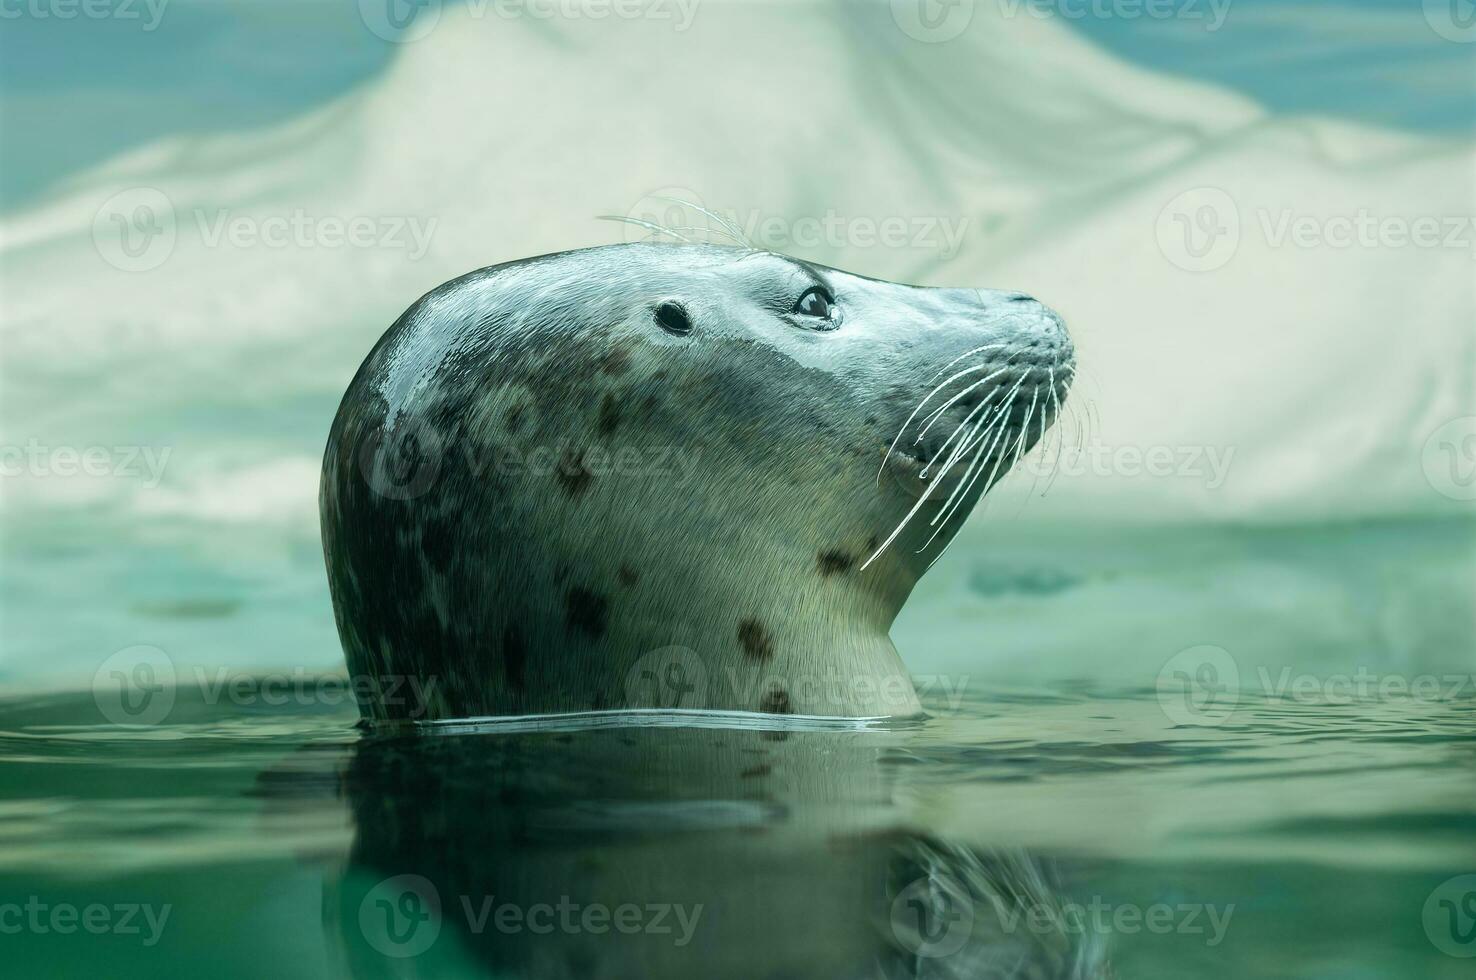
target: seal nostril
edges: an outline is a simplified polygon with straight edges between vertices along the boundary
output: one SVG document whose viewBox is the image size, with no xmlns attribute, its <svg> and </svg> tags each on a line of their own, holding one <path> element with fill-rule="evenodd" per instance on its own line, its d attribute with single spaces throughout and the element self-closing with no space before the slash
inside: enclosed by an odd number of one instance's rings
<svg viewBox="0 0 1476 980">
<path fill-rule="evenodd" d="M 655 309 L 654 316 L 659 326 L 667 332 L 679 336 L 688 334 L 692 331 L 692 326 L 686 310 L 680 303 L 668 301 L 662 303 Z"/>
</svg>

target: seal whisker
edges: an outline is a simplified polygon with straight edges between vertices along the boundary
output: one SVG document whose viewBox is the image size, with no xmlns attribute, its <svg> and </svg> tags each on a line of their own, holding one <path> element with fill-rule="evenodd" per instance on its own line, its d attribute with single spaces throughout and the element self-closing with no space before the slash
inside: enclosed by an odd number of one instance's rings
<svg viewBox="0 0 1476 980">
<path fill-rule="evenodd" d="M 1052 372 L 1051 379 L 1050 392 L 1054 407 L 1054 414 L 1058 421 L 1056 427 L 1056 453 L 1052 463 L 1045 488 L 1041 493 L 1042 497 L 1046 496 L 1052 487 L 1060 471 L 1061 455 L 1064 450 L 1064 430 L 1060 421 L 1061 417 L 1061 405 L 1059 397 L 1054 381 L 1054 373 Z"/>
<path fill-rule="evenodd" d="M 741 228 L 729 218 L 712 211 L 697 203 L 676 198 L 657 195 L 654 199 L 689 207 L 716 222 L 729 233 L 731 239 L 751 249 L 755 248 L 744 234 Z"/>
<path fill-rule="evenodd" d="M 1008 345 L 1004 343 L 996 343 L 971 349 L 951 360 L 940 369 L 930 378 L 928 383 L 932 383 L 932 381 L 943 374 L 955 364 L 975 354 L 990 350 L 1006 348 Z"/>
<path fill-rule="evenodd" d="M 931 413 L 914 441 L 920 441 L 925 436 L 936 420 L 945 410 L 976 389 L 1009 370 L 1009 364 L 993 373 L 969 385 L 957 393 Z M 995 394 L 991 393 L 981 404 L 986 404 Z"/>
<path fill-rule="evenodd" d="M 1047 416 L 1046 407 L 1043 402 L 1038 420 L 1039 424 L 1039 434 L 1036 445 L 1040 450 L 1040 463 L 1044 464 L 1048 458 L 1047 429 Z M 1040 469 L 1038 465 L 1033 472 L 1030 493 L 1034 494 L 1035 489 L 1038 484 L 1040 475 Z M 1036 385 L 1035 394 L 1038 395 L 1041 387 Z"/>
<path fill-rule="evenodd" d="M 671 232 L 700 232 L 710 235 L 714 233 L 721 234 L 735 244 L 751 249 L 751 245 L 744 239 L 736 237 L 725 228 L 715 228 L 696 225 L 676 225 L 672 226 L 663 226 L 664 230 Z"/>
<path fill-rule="evenodd" d="M 930 498 L 933 490 L 952 467 L 958 456 L 957 448 L 936 479 L 927 482 L 924 491 L 914 505 L 888 536 L 862 564 L 859 570 L 865 570 L 898 536 Z M 1013 396 L 1024 380 L 1023 376 L 1011 391 L 1010 401 L 1000 413 L 1002 417 L 1007 415 L 1009 404 L 1013 404 Z M 962 442 L 959 448 L 963 447 Z"/>
<path fill-rule="evenodd" d="M 678 239 L 682 242 L 688 244 L 694 244 L 691 240 L 677 232 L 655 223 L 623 215 L 597 215 L 596 219 L 627 223 L 646 228 L 657 234 L 665 234 Z"/>
<path fill-rule="evenodd" d="M 982 464 L 998 448 L 1005 433 L 1009 431 L 1008 416 L 1024 380 L 1023 376 L 1010 391 L 1005 404 L 998 412 L 988 430 L 968 447 L 976 446 L 980 448 L 973 461 L 945 503 L 943 510 L 931 523 L 941 528 L 965 498 L 968 490 L 973 486 L 982 470 Z M 1000 426 L 992 442 L 986 449 L 982 446 L 996 426 Z M 927 547 L 936 535 L 936 530 L 919 551 Z"/>
<path fill-rule="evenodd" d="M 976 471 L 997 447 L 1008 430 L 1008 414 L 1000 411 L 980 438 L 970 445 L 978 447 L 963 477 L 945 502 L 943 510 L 929 523 L 936 526 L 944 523 L 956 508 L 960 497 L 973 484 Z M 993 432 L 993 441 L 984 446 Z M 932 537 L 923 547 L 931 543 Z"/>
<path fill-rule="evenodd" d="M 973 424 L 967 436 L 955 447 L 936 478 L 941 481 L 956 463 L 981 441 L 976 436 L 987 423 L 990 431 L 1004 416 L 999 414 L 987 415 L 974 423 L 975 416 L 985 409 L 986 405 L 980 405 L 956 428 L 940 451 L 940 455 L 965 428 Z M 928 467 L 922 472 L 926 474 Z"/>
<path fill-rule="evenodd" d="M 986 364 L 980 364 L 960 372 L 934 387 L 924 399 L 917 405 L 904 423 L 885 454 L 877 475 L 878 484 L 888 460 L 910 425 L 931 399 L 955 380 L 975 371 L 987 369 L 990 365 Z M 956 358 L 950 364 L 956 363 L 962 358 Z M 940 371 L 933 378 L 944 372 Z M 978 348 L 983 350 L 988 348 Z"/>
<path fill-rule="evenodd" d="M 1007 419 L 1009 412 L 1012 408 L 1019 389 L 1024 379 L 1020 380 L 1012 390 L 1011 396 L 999 414 L 1002 419 Z M 1006 454 L 1000 453 L 996 458 L 995 463 L 985 484 L 985 491 L 992 485 Z M 984 459 L 994 453 L 1002 437 L 1008 430 L 1008 425 L 1004 425 L 1000 430 L 994 441 L 989 448 L 980 458 Z M 929 563 L 928 568 L 929 570 L 946 552 L 958 535 L 956 534 L 950 538 Z M 959 502 L 967 498 L 967 494 L 983 470 L 981 466 L 968 481 L 963 490 L 963 494 Z M 945 524 L 940 524 L 938 529 L 929 540 L 929 544 Z"/>
<path fill-rule="evenodd" d="M 1017 467 L 1026 452 L 1025 444 L 1029 431 L 1029 423 L 1034 413 L 1039 395 L 1039 386 L 1033 388 L 1032 399 L 1020 428 L 1019 434 L 1015 444 L 1014 456 L 1010 469 Z M 1020 499 L 1020 504 L 1016 511 L 1016 517 L 1022 510 L 1029 496 L 1028 494 Z"/>
<path fill-rule="evenodd" d="M 865 570 L 897 537 L 930 497 L 932 490 L 936 485 L 936 481 L 928 482 L 924 491 L 908 513 L 876 550 L 862 564 L 859 570 Z"/>
<path fill-rule="evenodd" d="M 999 392 L 992 393 L 971 410 L 939 448 L 937 455 L 942 455 L 964 429 L 968 427 L 980 413 L 991 408 L 990 403 Z M 978 430 L 977 425 L 960 445 L 959 450 L 960 454 L 967 452 L 972 445 L 970 441 Z M 931 467 L 930 463 L 922 471 L 925 475 Z M 980 426 L 984 423 L 985 419 L 979 419 Z"/>
</svg>

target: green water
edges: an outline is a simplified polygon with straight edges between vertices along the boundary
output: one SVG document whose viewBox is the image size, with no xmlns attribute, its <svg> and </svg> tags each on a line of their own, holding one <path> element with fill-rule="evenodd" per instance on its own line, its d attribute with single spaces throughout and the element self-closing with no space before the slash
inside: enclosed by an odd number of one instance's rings
<svg viewBox="0 0 1476 980">
<path fill-rule="evenodd" d="M 924 693 L 928 718 L 889 726 L 734 727 L 694 718 L 675 726 L 507 728 L 418 736 L 363 732 L 341 679 L 192 673 L 176 647 L 179 686 L 157 724 L 131 724 L 102 686 L 77 693 L 14 693 L 0 701 L 0 944 L 6 976 L 31 977 L 1086 977 L 1470 977 L 1476 964 L 1476 876 L 1476 816 L 1476 669 L 1471 638 L 1476 556 L 1471 525 L 1436 522 L 1328 528 L 1107 533 L 990 530 L 940 563 L 893 632 Z M 283 608 L 319 609 L 305 562 L 300 602 L 273 605 L 244 590 L 146 610 L 231 647 L 311 632 Z M 117 608 L 108 636 L 126 636 L 139 601 L 121 591 L 75 622 L 53 618 L 54 644 L 72 644 Z"/>
<path fill-rule="evenodd" d="M 963 701 L 922 724 L 867 731 L 751 731 L 651 728 L 401 738 L 360 736 L 332 686 L 294 689 L 290 709 L 179 699 L 169 723 L 138 731 L 90 718 L 90 697 L 60 696 L 11 702 L 0 713 L 0 897 L 13 906 L 2 942 L 13 976 L 201 977 L 432 976 L 1006 976 L 1022 962 L 1042 976 L 1467 977 L 1472 961 L 1453 957 L 1467 920 L 1425 916 L 1427 902 L 1444 881 L 1476 866 L 1476 700 L 1238 705 L 1230 721 L 1206 728 L 1167 721 L 1155 692 L 1067 690 Z M 957 951 L 920 942 L 906 889 L 930 877 L 950 882 L 926 935 L 967 934 Z M 602 932 L 584 910 L 625 908 L 632 933 Z M 549 926 L 532 908 L 575 909 Z"/>
</svg>

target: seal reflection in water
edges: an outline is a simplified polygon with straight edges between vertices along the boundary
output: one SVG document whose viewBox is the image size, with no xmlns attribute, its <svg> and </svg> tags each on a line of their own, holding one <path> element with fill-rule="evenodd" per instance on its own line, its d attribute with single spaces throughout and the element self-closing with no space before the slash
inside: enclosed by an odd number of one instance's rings
<svg viewBox="0 0 1476 980">
<path fill-rule="evenodd" d="M 1110 976 L 1104 936 L 1077 918 L 1058 869 L 1019 850 L 983 851 L 911 832 L 894 800 L 908 770 L 907 732 L 767 731 L 645 727 L 613 730 L 363 738 L 354 748 L 340 783 L 353 818 L 354 836 L 347 862 L 328 878 L 323 907 L 328 933 L 338 936 L 347 972 L 355 977 L 645 978 L 969 978 L 1082 978 Z M 303 789 L 284 777 L 283 789 Z"/>
<path fill-rule="evenodd" d="M 440 718 L 651 707 L 853 716 L 909 715 L 920 706 L 887 632 L 911 590 L 985 490 L 1047 433 L 1076 368 L 1061 318 L 1028 296 L 994 290 L 921 288 L 860 277 L 764 251 L 715 245 L 640 243 L 561 253 L 490 267 L 442 285 L 417 301 L 381 338 L 350 384 L 328 438 L 321 494 L 323 540 L 338 629 L 355 678 L 417 678 L 430 693 L 413 707 Z M 369 719 L 405 718 L 413 702 L 369 692 L 360 704 Z"/>
</svg>

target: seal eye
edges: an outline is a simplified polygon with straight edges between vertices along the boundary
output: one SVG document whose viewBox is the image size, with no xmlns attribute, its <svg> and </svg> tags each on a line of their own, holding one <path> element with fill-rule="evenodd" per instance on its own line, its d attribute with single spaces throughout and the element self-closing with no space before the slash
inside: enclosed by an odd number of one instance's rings
<svg viewBox="0 0 1476 980">
<path fill-rule="evenodd" d="M 668 301 L 660 304 L 655 311 L 656 322 L 667 332 L 676 335 L 685 335 L 691 332 L 692 326 L 685 309 L 681 304 Z"/>
<path fill-rule="evenodd" d="M 834 299 L 823 289 L 815 286 L 803 294 L 796 303 L 793 312 L 797 314 L 825 319 L 831 318 Z"/>
</svg>

